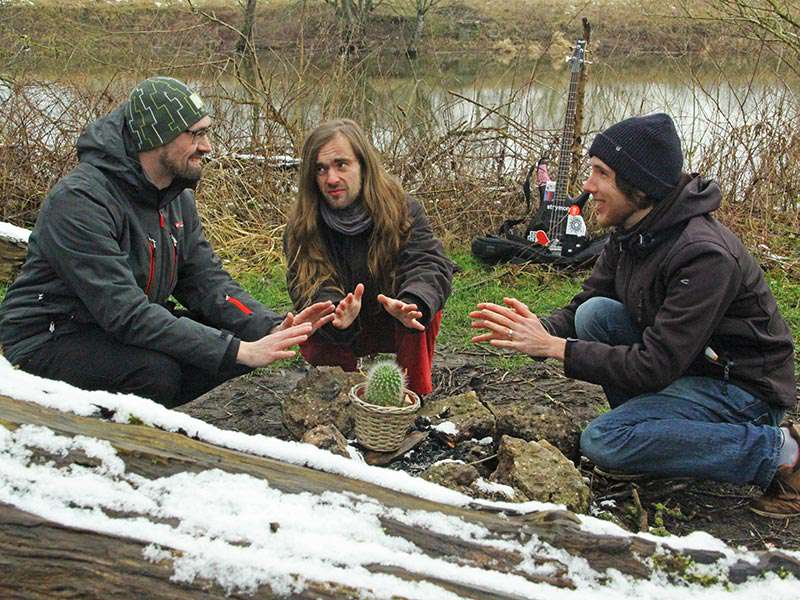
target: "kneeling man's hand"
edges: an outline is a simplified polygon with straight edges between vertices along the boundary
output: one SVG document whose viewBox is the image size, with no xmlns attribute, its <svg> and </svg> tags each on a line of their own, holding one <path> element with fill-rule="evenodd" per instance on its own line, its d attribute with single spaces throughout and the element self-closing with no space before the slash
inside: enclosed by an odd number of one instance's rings
<svg viewBox="0 0 800 600">
<path fill-rule="evenodd" d="M 281 323 L 272 329 L 270 333 L 275 333 L 286 329 L 293 326 L 305 323 L 311 323 L 312 327 L 312 333 L 334 319 L 334 307 L 332 301 L 325 301 L 313 304 L 304 309 L 294 316 L 290 311 Z"/>
<path fill-rule="evenodd" d="M 332 322 L 334 327 L 341 329 L 347 329 L 355 320 L 360 312 L 363 294 L 365 288 L 363 284 L 358 283 L 353 292 L 348 293 L 346 297 L 339 302 L 335 310 Z"/>
<path fill-rule="evenodd" d="M 405 327 L 420 331 L 425 331 L 425 326 L 418 321 L 423 315 L 416 304 L 411 304 L 403 302 L 401 300 L 388 297 L 382 294 L 378 294 L 377 299 L 383 306 L 386 311 L 393 317 L 402 323 Z"/>
<path fill-rule="evenodd" d="M 312 332 L 312 325 L 309 321 L 299 325 L 295 325 L 269 334 L 254 342 L 241 341 L 237 357 L 237 362 L 253 368 L 262 367 L 280 359 L 291 358 L 295 355 L 295 351 L 289 350 L 290 347 L 300 344 L 306 341 Z"/>
<path fill-rule="evenodd" d="M 534 357 L 549 357 L 564 360 L 566 340 L 552 335 L 546 330 L 539 319 L 525 304 L 514 298 L 504 298 L 505 307 L 492 303 L 479 303 L 476 310 L 468 314 L 472 320 L 471 328 L 487 330 L 471 339 L 474 343 L 487 342 L 494 346 L 528 354 Z"/>
</svg>

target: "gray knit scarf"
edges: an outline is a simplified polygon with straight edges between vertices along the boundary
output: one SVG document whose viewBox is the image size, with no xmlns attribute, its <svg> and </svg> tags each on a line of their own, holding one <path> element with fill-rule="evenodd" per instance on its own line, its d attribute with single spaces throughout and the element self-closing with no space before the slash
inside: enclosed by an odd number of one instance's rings
<svg viewBox="0 0 800 600">
<path fill-rule="evenodd" d="M 351 236 L 359 234 L 367 230 L 372 226 L 373 222 L 372 218 L 361 200 L 359 199 L 343 209 L 331 209 L 324 200 L 320 202 L 320 210 L 323 220 L 328 227 L 341 234 Z"/>
</svg>

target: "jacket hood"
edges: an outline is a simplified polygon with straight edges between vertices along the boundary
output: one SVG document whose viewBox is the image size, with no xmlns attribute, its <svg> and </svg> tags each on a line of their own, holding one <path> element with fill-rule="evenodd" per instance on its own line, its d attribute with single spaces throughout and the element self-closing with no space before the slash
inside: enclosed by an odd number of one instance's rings
<svg viewBox="0 0 800 600">
<path fill-rule="evenodd" d="M 619 229 L 614 235 L 619 243 L 631 249 L 647 252 L 677 231 L 682 230 L 686 223 L 694 217 L 708 214 L 719 208 L 722 198 L 720 189 L 716 181 L 705 178 L 697 174 L 683 174 L 675 192 L 657 204 L 649 214 L 630 230 L 626 231 Z"/>
<path fill-rule="evenodd" d="M 186 188 L 193 188 L 195 183 L 176 178 L 167 189 L 160 190 L 151 183 L 144 173 L 131 135 L 125 122 L 126 101 L 111 112 L 89 124 L 79 137 L 76 145 L 79 161 L 93 166 L 110 178 L 126 187 L 131 193 L 131 199 L 160 208 L 172 201 Z"/>
</svg>

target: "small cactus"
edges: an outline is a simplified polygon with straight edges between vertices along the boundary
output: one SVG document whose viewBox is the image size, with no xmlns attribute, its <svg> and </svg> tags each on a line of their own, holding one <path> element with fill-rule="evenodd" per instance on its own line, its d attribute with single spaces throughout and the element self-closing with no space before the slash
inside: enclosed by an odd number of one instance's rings
<svg viewBox="0 0 800 600">
<path fill-rule="evenodd" d="M 378 362 L 370 368 L 368 373 L 364 400 L 371 404 L 382 406 L 403 406 L 406 384 L 405 375 L 399 366 L 392 360 Z"/>
</svg>

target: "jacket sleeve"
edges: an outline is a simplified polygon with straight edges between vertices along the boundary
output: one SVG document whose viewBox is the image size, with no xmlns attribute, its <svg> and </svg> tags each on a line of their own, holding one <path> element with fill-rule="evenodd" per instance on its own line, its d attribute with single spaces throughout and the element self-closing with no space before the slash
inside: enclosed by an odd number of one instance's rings
<svg viewBox="0 0 800 600">
<path fill-rule="evenodd" d="M 406 302 L 417 303 L 426 321 L 442 308 L 450 294 L 454 265 L 444 252 L 442 243 L 434 236 L 429 222 L 421 205 L 414 200 L 409 199 L 409 209 L 412 221 L 410 236 L 398 259 L 397 266 L 397 297 Z"/>
<path fill-rule="evenodd" d="M 742 272 L 735 258 L 723 247 L 707 243 L 694 243 L 684 247 L 661 268 L 666 285 L 665 299 L 655 316 L 652 325 L 644 329 L 642 343 L 629 346 L 611 346 L 602 343 L 578 340 L 567 345 L 564 367 L 566 376 L 600 384 L 611 383 L 634 394 L 661 390 L 683 374 L 694 360 L 704 351 L 704 347 L 726 313 L 742 282 Z M 709 282 L 709 274 L 713 274 L 713 281 Z"/>
<path fill-rule="evenodd" d="M 614 284 L 617 260 L 618 256 L 612 243 L 607 243 L 596 263 L 590 275 L 582 286 L 582 291 L 575 295 L 568 305 L 555 311 L 541 320 L 544 327 L 552 335 L 564 338 L 575 337 L 575 314 L 579 306 L 592 297 L 602 297 L 617 299 Z"/>
<path fill-rule="evenodd" d="M 281 316 L 267 308 L 245 291 L 224 269 L 218 256 L 213 251 L 204 234 L 192 193 L 186 190 L 182 196 L 184 225 L 186 229 L 184 253 L 179 264 L 178 277 L 173 296 L 204 322 L 216 328 L 231 331 L 239 338 L 246 341 L 253 341 L 261 338 L 283 320 Z"/>
<path fill-rule="evenodd" d="M 162 352 L 178 360 L 212 372 L 217 372 L 233 339 L 230 334 L 186 318 L 177 318 L 161 305 L 150 302 L 137 282 L 128 262 L 127 253 L 122 250 L 118 241 L 118 231 L 122 226 L 123 215 L 112 210 L 108 205 L 83 189 L 92 189 L 92 183 L 87 186 L 64 185 L 51 196 L 43 208 L 39 223 L 40 242 L 45 256 L 55 272 L 85 306 L 98 325 L 121 343 Z"/>
</svg>

